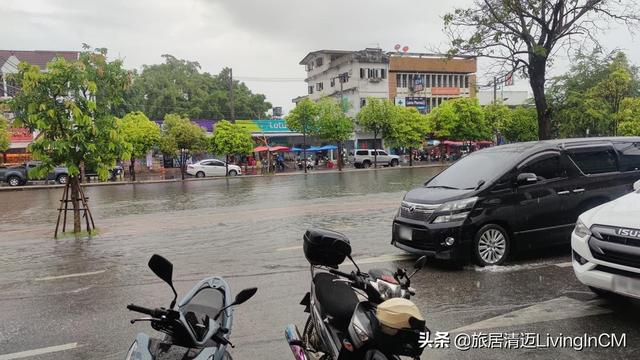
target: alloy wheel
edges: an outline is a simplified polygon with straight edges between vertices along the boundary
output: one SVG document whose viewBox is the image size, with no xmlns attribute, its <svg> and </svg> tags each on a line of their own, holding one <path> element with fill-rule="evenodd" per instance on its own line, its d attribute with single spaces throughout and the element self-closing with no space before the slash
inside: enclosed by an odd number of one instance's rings
<svg viewBox="0 0 640 360">
<path fill-rule="evenodd" d="M 505 256 L 507 245 L 507 241 L 505 235 L 497 229 L 492 228 L 483 232 L 478 241 L 478 253 L 484 262 L 488 264 L 496 264 Z"/>
<path fill-rule="evenodd" d="M 16 177 L 13 177 L 9 178 L 8 182 L 10 186 L 18 186 L 20 183 L 20 179 Z"/>
</svg>

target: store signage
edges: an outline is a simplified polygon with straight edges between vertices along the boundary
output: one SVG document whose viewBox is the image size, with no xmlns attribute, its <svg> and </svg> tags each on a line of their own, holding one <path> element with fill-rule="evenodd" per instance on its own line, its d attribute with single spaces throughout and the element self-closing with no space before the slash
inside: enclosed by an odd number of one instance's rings
<svg viewBox="0 0 640 360">
<path fill-rule="evenodd" d="M 427 98 L 425 97 L 406 97 L 405 99 L 405 103 L 407 107 L 426 107 L 427 103 Z"/>
<path fill-rule="evenodd" d="M 396 97 L 395 100 L 395 105 L 398 106 L 405 106 L 405 99 L 402 97 Z"/>
<path fill-rule="evenodd" d="M 431 91 L 433 96 L 434 95 L 459 95 L 460 93 L 460 88 L 454 87 L 433 87 Z"/>
<path fill-rule="evenodd" d="M 415 77 L 413 90 L 415 92 L 419 92 L 424 90 L 423 77 L 421 76 Z"/>
<path fill-rule="evenodd" d="M 9 128 L 10 136 L 10 141 L 13 142 L 27 141 L 31 141 L 33 140 L 33 136 L 29 130 L 25 128 Z"/>
<path fill-rule="evenodd" d="M 273 119 L 271 120 L 236 120 L 236 124 L 245 129 L 253 133 L 273 133 L 292 132 L 286 125 L 285 120 L 281 119 Z"/>
</svg>

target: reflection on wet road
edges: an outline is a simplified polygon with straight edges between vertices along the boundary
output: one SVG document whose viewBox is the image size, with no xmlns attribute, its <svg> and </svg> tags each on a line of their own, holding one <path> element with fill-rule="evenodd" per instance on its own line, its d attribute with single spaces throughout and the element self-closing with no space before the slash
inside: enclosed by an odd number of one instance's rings
<svg viewBox="0 0 640 360">
<path fill-rule="evenodd" d="M 298 303 L 309 287 L 308 266 L 301 249 L 301 235 L 309 226 L 321 226 L 344 232 L 351 238 L 355 258 L 363 260 L 363 268 L 409 266 L 413 258 L 389 245 L 391 220 L 405 191 L 424 182 L 440 169 L 425 168 L 328 174 L 86 188 L 100 234 L 91 240 L 51 239 L 61 189 L 0 193 L 1 220 L 0 225 L 0 355 L 77 343 L 76 347 L 35 357 L 45 359 L 121 359 L 137 331 L 154 332 L 144 324 L 130 325 L 127 320 L 135 316 L 124 308 L 129 302 L 149 306 L 168 306 L 171 291 L 145 267 L 151 254 L 160 253 L 174 262 L 174 275 L 179 293 L 183 294 L 200 278 L 214 274 L 226 276 L 235 293 L 244 287 L 259 286 L 258 295 L 237 309 L 232 339 L 237 347 L 231 351 L 236 359 L 288 359 L 292 357 L 283 337 L 283 327 L 290 322 L 302 326 L 306 317 Z M 565 248 L 541 257 L 520 259 L 506 267 L 480 269 L 470 265 L 461 271 L 432 263 L 412 281 L 419 294 L 414 299 L 426 316 L 431 330 L 446 331 L 467 327 L 473 329 L 486 327 L 487 320 L 500 331 L 559 332 L 574 334 L 626 331 L 631 348 L 613 352 L 622 358 L 637 351 L 637 316 L 619 310 L 622 305 L 593 303 L 593 296 L 573 278 Z M 424 358 L 489 358 L 536 357 L 530 352 L 508 352 L 498 356 L 491 352 L 463 352 L 451 349 L 426 351 Z M 553 320 L 535 321 L 535 310 L 577 308 L 568 316 L 560 314 Z M 574 350 L 545 350 L 535 353 L 541 358 L 577 356 Z M 516 311 L 517 322 L 494 318 Z M 602 352 L 585 351 L 580 356 L 597 359 Z"/>
</svg>

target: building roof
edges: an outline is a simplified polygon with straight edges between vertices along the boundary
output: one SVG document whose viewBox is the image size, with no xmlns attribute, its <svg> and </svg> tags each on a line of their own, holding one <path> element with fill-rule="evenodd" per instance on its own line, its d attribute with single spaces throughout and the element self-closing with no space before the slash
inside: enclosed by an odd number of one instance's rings
<svg viewBox="0 0 640 360">
<path fill-rule="evenodd" d="M 330 50 L 324 49 L 326 50 L 319 50 L 311 52 L 308 53 L 299 63 L 299 65 L 305 65 L 311 57 L 312 57 L 318 54 L 342 55 L 350 54 L 355 52 L 356 51 L 338 50 Z"/>
<path fill-rule="evenodd" d="M 56 57 L 62 57 L 69 61 L 78 60 L 80 52 L 76 51 L 46 51 L 38 50 L 32 51 L 10 50 L 0 50 L 0 66 L 6 63 L 11 56 L 15 56 L 20 61 L 26 62 L 32 65 L 36 65 L 41 68 L 45 68 L 47 63 Z M 11 64 L 16 67 L 19 64 Z"/>
</svg>

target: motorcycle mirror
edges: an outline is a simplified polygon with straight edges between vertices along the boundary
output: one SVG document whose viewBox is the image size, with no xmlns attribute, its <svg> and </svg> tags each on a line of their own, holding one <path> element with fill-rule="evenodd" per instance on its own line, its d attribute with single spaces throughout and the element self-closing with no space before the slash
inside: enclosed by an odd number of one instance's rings
<svg viewBox="0 0 640 360">
<path fill-rule="evenodd" d="M 245 289 L 239 292 L 236 296 L 234 301 L 231 305 L 237 305 L 241 304 L 245 302 L 255 295 L 257 291 L 257 287 L 253 287 L 251 288 Z"/>
<path fill-rule="evenodd" d="M 173 266 L 171 262 L 165 258 L 155 253 L 150 259 L 148 263 L 149 268 L 154 272 L 154 274 L 167 283 L 171 288 L 174 294 L 174 298 L 172 301 L 170 308 L 173 309 L 175 305 L 177 298 L 177 293 L 172 282 L 172 278 Z"/>
<path fill-rule="evenodd" d="M 422 256 L 415 262 L 414 267 L 414 269 L 418 270 L 422 269 L 425 265 L 427 260 L 427 257 L 426 256 Z"/>
<path fill-rule="evenodd" d="M 230 307 L 241 304 L 245 302 L 255 295 L 256 294 L 257 290 L 256 286 L 251 288 L 245 289 L 239 292 L 232 303 L 220 309 L 214 318 L 214 321 L 218 319 L 219 317 L 223 312 L 225 310 Z"/>
</svg>

